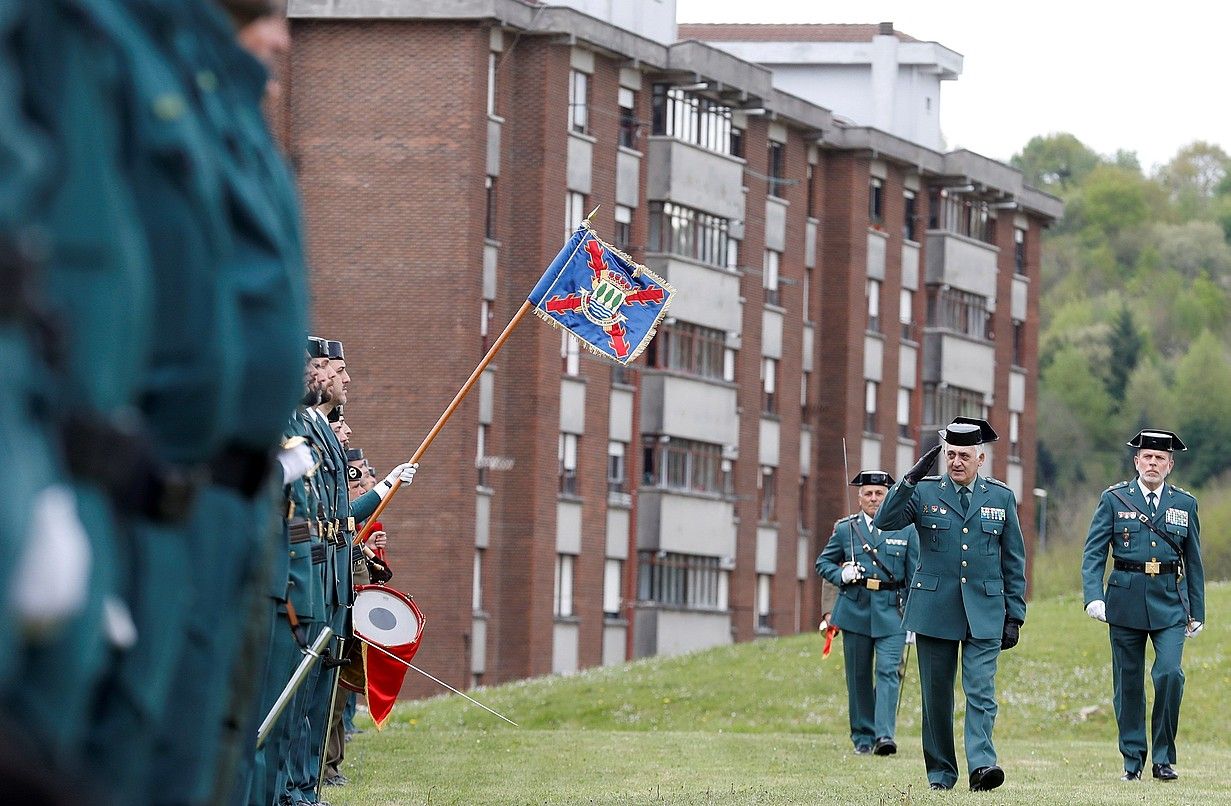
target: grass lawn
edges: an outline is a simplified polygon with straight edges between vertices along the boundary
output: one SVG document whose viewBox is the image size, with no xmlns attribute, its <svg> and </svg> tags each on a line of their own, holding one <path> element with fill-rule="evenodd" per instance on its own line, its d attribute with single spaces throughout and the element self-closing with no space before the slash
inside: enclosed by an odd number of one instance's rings
<svg viewBox="0 0 1231 806">
<path fill-rule="evenodd" d="M 1213 623 L 1185 648 L 1187 685 L 1180 729 L 1177 783 L 1121 784 L 1111 694 L 1107 627 L 1087 619 L 1076 596 L 1031 603 L 1020 646 L 1000 657 L 996 746 L 1008 777 L 1005 786 L 991 793 L 969 793 L 964 776 L 952 793 L 928 791 L 920 749 L 917 674 L 912 657 L 898 728 L 899 755 L 887 758 L 853 756 L 848 738 L 840 647 L 822 662 L 820 636 L 806 635 L 719 648 L 679 658 L 655 659 L 563 677 L 545 678 L 471 692 L 522 725 L 516 729 L 453 696 L 401 704 L 383 733 L 361 718 L 365 733 L 348 743 L 346 769 L 351 785 L 324 791 L 332 804 L 883 804 L 918 803 L 1042 804 L 1231 804 L 1231 717 L 1223 702 L 1231 695 L 1231 627 L 1218 617 L 1231 606 L 1231 584 L 1211 585 L 1207 609 Z"/>
</svg>

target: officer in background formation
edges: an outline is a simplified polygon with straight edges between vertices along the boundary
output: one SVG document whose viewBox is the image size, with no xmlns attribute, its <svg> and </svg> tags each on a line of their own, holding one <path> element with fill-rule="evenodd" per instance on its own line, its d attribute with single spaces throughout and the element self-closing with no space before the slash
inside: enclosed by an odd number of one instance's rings
<svg viewBox="0 0 1231 806">
<path fill-rule="evenodd" d="M 971 791 L 992 790 L 1005 781 L 991 740 L 996 713 L 995 676 L 999 652 L 1016 646 L 1025 616 L 1025 552 L 1014 493 L 1000 481 L 977 474 L 986 457 L 981 445 L 998 439 L 987 421 L 959 416 L 940 433 L 941 443 L 926 452 L 891 490 L 875 516 L 875 526 L 888 530 L 914 525 L 919 535 L 919 562 L 910 586 L 903 626 L 916 633 L 923 713 L 923 751 L 930 789 L 947 790 L 956 784 L 958 773 L 953 734 L 954 705 L 953 694 L 960 649 L 963 688 L 966 697 L 965 744 Z M 941 476 L 925 476 L 943 448 L 947 473 Z"/>
<path fill-rule="evenodd" d="M 13 316 L 0 311 L 13 378 L 0 402 L 27 433 L 11 442 L 23 482 L 8 488 L 21 499 L 7 510 L 18 540 L 0 534 L 0 548 L 19 557 L 28 545 L 53 552 L 56 563 L 13 564 L 12 595 L 2 617 L 7 640 L 0 654 L 0 725 L 18 726 L 20 745 L 4 741 L 6 757 L 32 756 L 39 771 L 93 802 L 206 803 L 231 775 L 224 739 L 252 708 L 236 670 L 254 597 L 277 533 L 271 470 L 280 432 L 298 394 L 307 299 L 294 187 L 260 115 L 266 70 L 236 44 L 236 19 L 208 0 L 53 0 L 20 4 L 2 0 L 0 10 L 0 183 L 0 263 L 20 266 L 22 284 L 6 282 L 6 304 L 37 298 L 41 303 Z M 37 318 L 40 350 L 32 349 L 25 320 Z M 45 614 L 36 620 L 22 616 L 28 606 Z"/>
<path fill-rule="evenodd" d="M 901 679 L 899 670 L 907 634 L 901 625 L 905 591 L 909 587 L 918 558 L 918 538 L 913 524 L 893 532 L 874 527 L 873 519 L 894 479 L 886 472 L 877 470 L 860 472 L 849 484 L 858 488 L 859 513 L 836 521 L 832 536 L 816 562 L 816 572 L 839 591 L 830 622 L 842 630 L 851 735 L 856 754 L 892 755 L 898 750 L 895 742 L 896 710 Z"/>
<path fill-rule="evenodd" d="M 1188 449 L 1173 432 L 1151 429 L 1140 432 L 1126 444 L 1133 449 L 1137 478 L 1110 486 L 1100 497 L 1087 537 L 1082 564 L 1083 591 L 1087 615 L 1109 624 L 1112 659 L 1114 705 L 1124 766 L 1123 781 L 1140 781 L 1147 756 L 1145 721 L 1144 661 L 1147 638 L 1154 646 L 1155 658 L 1151 671 L 1154 687 L 1150 750 L 1154 779 L 1176 781 L 1176 735 L 1185 679 L 1181 664 L 1185 639 L 1197 636 L 1205 623 L 1204 579 L 1196 498 L 1165 480 L 1174 467 L 1174 452 Z M 1105 592 L 1103 582 L 1109 553 L 1113 564 Z"/>
</svg>

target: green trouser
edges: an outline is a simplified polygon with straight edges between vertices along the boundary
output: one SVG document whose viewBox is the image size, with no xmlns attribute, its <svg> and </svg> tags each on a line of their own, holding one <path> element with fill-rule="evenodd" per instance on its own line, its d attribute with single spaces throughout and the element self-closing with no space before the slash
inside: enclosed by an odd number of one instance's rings
<svg viewBox="0 0 1231 806">
<path fill-rule="evenodd" d="M 954 686 L 960 648 L 963 690 L 966 698 L 965 743 L 968 771 L 996 764 L 997 757 L 991 740 L 997 709 L 995 698 L 995 677 L 1001 639 L 977 639 L 969 637 L 961 641 L 935 638 L 919 634 L 916 642 L 922 698 L 923 748 L 928 781 L 951 787 L 955 785 L 958 775 L 953 732 L 954 706 Z"/>
<path fill-rule="evenodd" d="M 878 638 L 844 630 L 842 634 L 852 743 L 857 747 L 871 747 L 876 739 L 883 737 L 893 738 L 895 734 L 897 700 L 900 682 L 898 671 L 905 640 L 905 632 Z"/>
<path fill-rule="evenodd" d="M 1175 741 L 1185 679 L 1181 664 L 1184 642 L 1184 624 L 1178 624 L 1162 629 L 1150 631 L 1110 625 L 1112 657 L 1114 705 L 1119 735 L 1119 748 L 1123 756 L 1125 771 L 1141 772 L 1147 757 L 1145 722 L 1144 660 L 1147 637 L 1153 642 L 1156 657 L 1151 669 L 1155 697 L 1151 720 L 1151 762 L 1158 764 L 1175 764 L 1177 759 Z"/>
</svg>

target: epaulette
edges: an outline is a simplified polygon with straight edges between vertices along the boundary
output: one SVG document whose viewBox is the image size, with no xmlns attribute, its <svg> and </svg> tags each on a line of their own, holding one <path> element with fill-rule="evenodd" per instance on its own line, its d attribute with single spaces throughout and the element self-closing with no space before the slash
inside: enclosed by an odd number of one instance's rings
<svg viewBox="0 0 1231 806">
<path fill-rule="evenodd" d="M 922 480 L 927 481 L 937 481 L 942 480 L 943 476 L 938 474 L 938 475 L 925 476 Z"/>
<path fill-rule="evenodd" d="M 986 477 L 982 477 L 985 481 L 989 482 L 997 486 L 1007 489 L 1011 489 L 1008 484 L 998 479 L 988 476 L 984 476 Z"/>
<path fill-rule="evenodd" d="M 840 518 L 835 521 L 834 526 L 835 528 L 841 524 L 853 521 L 858 518 L 858 513 L 846 516 Z"/>
<path fill-rule="evenodd" d="M 1187 496 L 1195 501 L 1196 500 L 1194 495 L 1186 490 L 1175 485 L 1171 485 L 1172 489 L 1177 492 L 1181 493 Z"/>
<path fill-rule="evenodd" d="M 1106 491 L 1109 491 L 1122 488 L 1127 486 L 1132 482 L 1125 480 L 1112 485 L 1108 487 Z"/>
</svg>

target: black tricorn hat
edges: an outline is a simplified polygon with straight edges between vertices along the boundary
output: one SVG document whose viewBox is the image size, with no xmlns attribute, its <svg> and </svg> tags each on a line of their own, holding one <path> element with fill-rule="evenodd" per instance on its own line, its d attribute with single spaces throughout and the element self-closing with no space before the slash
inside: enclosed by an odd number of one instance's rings
<svg viewBox="0 0 1231 806">
<path fill-rule="evenodd" d="M 326 340 L 315 336 L 308 336 L 306 344 L 307 351 L 310 358 L 329 358 Z"/>
<path fill-rule="evenodd" d="M 345 419 L 345 416 L 343 410 L 343 406 L 337 406 L 331 410 L 327 416 L 328 422 L 335 423 Z"/>
<path fill-rule="evenodd" d="M 346 450 L 345 455 L 347 462 L 359 461 L 364 459 L 364 453 L 362 448 L 351 448 Z"/>
<path fill-rule="evenodd" d="M 333 340 L 326 341 L 327 356 L 332 360 L 344 360 L 344 352 L 342 342 Z"/>
<path fill-rule="evenodd" d="M 1156 429 L 1146 429 L 1139 432 L 1126 444 L 1130 447 L 1137 449 L 1161 450 L 1170 452 L 1179 451 L 1186 451 L 1187 447 L 1179 437 L 1173 432 Z"/>
<path fill-rule="evenodd" d="M 352 465 L 348 465 L 347 470 L 347 477 L 349 481 L 355 481 L 360 479 L 363 474 L 363 470 L 360 468 Z"/>
<path fill-rule="evenodd" d="M 878 470 L 863 470 L 850 481 L 850 486 L 878 485 L 887 487 L 893 485 L 895 480 L 891 475 L 884 471 Z"/>
<path fill-rule="evenodd" d="M 982 419 L 957 416 L 950 425 L 938 432 L 942 440 L 950 445 L 957 446 L 973 446 L 996 441 L 999 437 L 987 421 Z"/>
</svg>

